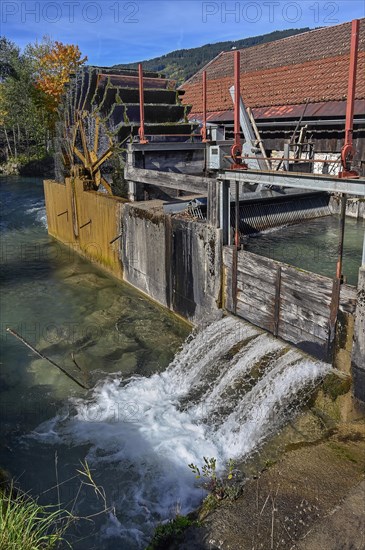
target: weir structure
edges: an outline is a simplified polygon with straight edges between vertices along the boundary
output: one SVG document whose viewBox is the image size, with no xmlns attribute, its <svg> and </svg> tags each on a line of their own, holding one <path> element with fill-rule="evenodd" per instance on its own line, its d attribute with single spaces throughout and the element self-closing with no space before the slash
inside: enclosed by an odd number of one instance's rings
<svg viewBox="0 0 365 550">
<path fill-rule="evenodd" d="M 57 181 L 44 181 L 49 233 L 191 323 L 205 323 L 227 312 L 238 316 L 320 358 L 349 371 L 352 360 L 355 396 L 365 402 L 365 367 L 364 344 L 365 286 L 364 265 L 360 270 L 358 289 L 345 283 L 342 276 L 342 257 L 347 197 L 354 197 L 358 214 L 364 212 L 365 181 L 350 168 L 353 151 L 351 140 L 355 77 L 358 22 L 354 22 L 351 54 L 346 134 L 342 157 L 342 169 L 339 176 L 300 172 L 301 158 L 279 158 L 289 169 L 285 171 L 267 169 L 272 160 L 265 156 L 256 125 L 243 105 L 240 95 L 239 54 L 234 52 L 236 59 L 233 92 L 236 124 L 233 142 L 223 141 L 208 132 L 206 117 L 201 128 L 185 119 L 189 109 L 181 104 L 180 95 L 172 82 L 155 73 L 144 73 L 140 64 L 138 71 L 90 68 L 76 75 L 66 94 L 62 120 L 59 124 Z M 332 194 L 341 194 L 341 225 L 337 269 L 332 278 L 320 276 L 246 251 L 242 245 L 242 234 L 318 216 L 329 215 L 333 207 Z M 224 169 L 208 170 L 207 161 L 221 147 Z M 245 145 L 241 146 L 240 124 L 245 134 Z M 315 161 L 306 158 L 305 163 L 310 166 Z M 208 92 L 205 81 L 203 96 Z"/>
</svg>

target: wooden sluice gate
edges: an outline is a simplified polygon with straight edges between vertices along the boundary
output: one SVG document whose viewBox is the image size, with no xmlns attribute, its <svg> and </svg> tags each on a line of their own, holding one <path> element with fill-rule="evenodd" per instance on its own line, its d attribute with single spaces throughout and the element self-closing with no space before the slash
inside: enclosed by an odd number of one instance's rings
<svg viewBox="0 0 365 550">
<path fill-rule="evenodd" d="M 333 343 L 330 332 L 331 327 L 332 279 L 299 269 L 289 265 L 243 250 L 238 250 L 236 273 L 234 268 L 235 256 L 233 247 L 224 247 L 223 252 L 224 284 L 225 308 L 230 312 L 270 332 L 276 336 L 295 344 L 304 351 L 321 359 L 332 361 Z M 356 307 L 356 288 L 345 284 L 341 286 L 339 311 L 343 317 L 354 316 Z"/>
</svg>

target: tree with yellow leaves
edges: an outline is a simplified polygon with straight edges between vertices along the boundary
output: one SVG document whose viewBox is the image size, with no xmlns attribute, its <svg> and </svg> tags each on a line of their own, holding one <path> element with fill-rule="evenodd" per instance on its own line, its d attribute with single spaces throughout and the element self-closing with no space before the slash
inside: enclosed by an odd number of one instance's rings
<svg viewBox="0 0 365 550">
<path fill-rule="evenodd" d="M 61 42 L 56 41 L 48 47 L 48 52 L 39 48 L 38 57 L 38 74 L 36 82 L 36 87 L 46 94 L 47 102 L 47 107 L 50 112 L 56 112 L 66 85 L 69 82 L 71 74 L 87 61 L 87 56 L 81 58 L 81 53 L 77 45 L 64 44 Z"/>
</svg>

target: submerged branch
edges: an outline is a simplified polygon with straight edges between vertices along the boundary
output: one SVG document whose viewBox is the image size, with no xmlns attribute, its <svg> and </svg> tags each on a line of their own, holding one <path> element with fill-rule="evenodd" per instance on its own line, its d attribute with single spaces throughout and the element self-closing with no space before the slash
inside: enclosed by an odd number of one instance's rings
<svg viewBox="0 0 365 550">
<path fill-rule="evenodd" d="M 15 331 L 10 328 L 7 328 L 6 331 L 10 333 L 20 341 L 32 351 L 41 358 L 47 361 L 51 364 L 57 368 L 79 386 L 84 389 L 90 389 L 90 387 L 81 382 L 68 372 L 64 368 L 57 364 L 52 360 L 47 357 L 35 348 L 20 335 Z"/>
</svg>

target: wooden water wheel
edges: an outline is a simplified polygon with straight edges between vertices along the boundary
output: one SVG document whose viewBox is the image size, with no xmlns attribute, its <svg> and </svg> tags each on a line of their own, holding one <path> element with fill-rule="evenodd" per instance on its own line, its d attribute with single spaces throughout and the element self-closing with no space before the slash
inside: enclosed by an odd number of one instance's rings
<svg viewBox="0 0 365 550">
<path fill-rule="evenodd" d="M 104 190 L 110 194 L 126 196 L 126 189 L 123 169 L 126 159 L 126 142 L 139 141 L 140 118 L 139 91 L 140 82 L 137 71 L 132 69 L 113 69 L 93 67 L 85 67 L 76 73 L 68 85 L 60 111 L 55 147 L 56 180 L 62 181 L 69 176 L 83 175 L 91 189 Z M 177 96 L 175 83 L 156 73 L 143 72 L 145 133 L 154 141 L 160 139 L 165 142 L 170 134 L 173 141 L 181 134 L 181 141 L 187 141 L 196 125 L 187 121 L 187 107 L 182 105 Z"/>
<path fill-rule="evenodd" d="M 112 189 L 110 183 L 102 171 L 103 166 L 113 154 L 114 150 L 114 144 L 112 139 L 107 133 L 97 114 L 93 116 L 90 112 L 77 113 L 77 119 L 73 125 L 64 127 L 64 139 L 62 145 L 63 164 L 71 176 L 83 174 L 90 183 L 90 187 L 96 190 L 102 185 L 109 194 L 112 194 Z"/>
</svg>

